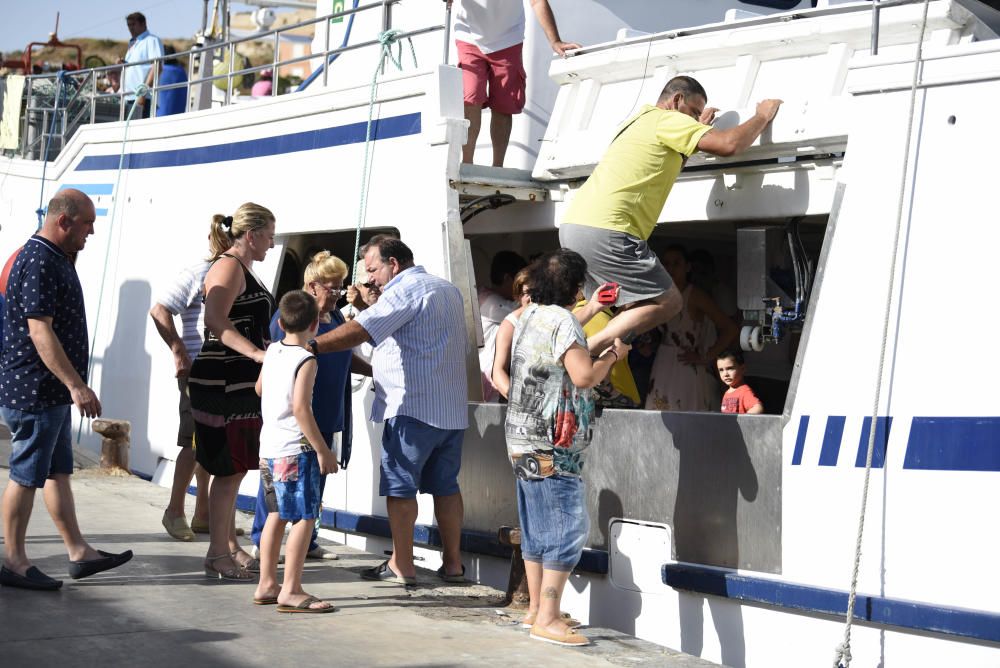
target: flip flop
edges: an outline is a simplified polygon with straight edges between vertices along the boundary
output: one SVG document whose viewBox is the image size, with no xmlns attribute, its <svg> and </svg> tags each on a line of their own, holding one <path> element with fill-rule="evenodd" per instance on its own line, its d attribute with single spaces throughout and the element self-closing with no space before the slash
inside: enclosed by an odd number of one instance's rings
<svg viewBox="0 0 1000 668">
<path fill-rule="evenodd" d="M 310 607 L 312 604 L 322 602 L 322 600 L 313 596 L 309 596 L 297 605 L 293 606 L 285 605 L 277 605 L 277 611 L 281 613 L 325 614 L 335 612 L 337 609 L 333 606 L 318 608 L 314 608 Z"/>
<path fill-rule="evenodd" d="M 412 586 L 417 584 L 417 577 L 406 577 L 397 575 L 388 565 L 388 559 L 377 566 L 362 570 L 360 574 L 363 579 L 377 581 L 391 582 L 408 586 Z"/>
<path fill-rule="evenodd" d="M 465 574 L 466 569 L 463 563 L 461 573 L 457 574 L 446 574 L 445 569 L 443 565 L 436 571 L 437 575 L 444 581 L 450 583 L 466 583 Z"/>
<path fill-rule="evenodd" d="M 20 575 L 4 567 L 0 567 L 0 585 L 11 587 L 33 590 L 46 591 L 54 591 L 59 589 L 63 585 L 62 581 L 47 576 L 36 567 L 32 566 L 26 572 L 24 576 Z"/>
<path fill-rule="evenodd" d="M 275 595 L 275 597 L 253 598 L 253 604 L 261 606 L 270 605 L 275 605 L 278 603 L 278 599 Z"/>
<path fill-rule="evenodd" d="M 96 551 L 102 556 L 96 559 L 81 561 L 70 561 L 69 572 L 70 577 L 74 579 L 81 579 L 122 565 L 132 559 L 133 553 L 131 549 L 119 554 L 114 554 L 98 550 Z"/>
</svg>

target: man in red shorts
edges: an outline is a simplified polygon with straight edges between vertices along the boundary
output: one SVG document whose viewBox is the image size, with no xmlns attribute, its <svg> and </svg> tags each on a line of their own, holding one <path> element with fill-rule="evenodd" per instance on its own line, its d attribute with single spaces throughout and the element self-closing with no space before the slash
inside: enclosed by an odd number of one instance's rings
<svg viewBox="0 0 1000 668">
<path fill-rule="evenodd" d="M 522 60 L 522 44 L 524 39 L 525 17 L 522 0 L 459 0 L 454 27 L 460 67 L 463 71 L 465 117 L 470 123 L 467 142 L 463 148 L 463 162 L 472 163 L 481 123 L 481 111 L 484 106 L 491 109 L 490 131 L 493 147 L 493 166 L 502 166 L 511 133 L 513 115 L 521 113 L 524 107 L 526 78 Z M 554 51 L 561 56 L 581 45 L 561 40 L 548 0 L 530 0 L 533 9 Z"/>
</svg>

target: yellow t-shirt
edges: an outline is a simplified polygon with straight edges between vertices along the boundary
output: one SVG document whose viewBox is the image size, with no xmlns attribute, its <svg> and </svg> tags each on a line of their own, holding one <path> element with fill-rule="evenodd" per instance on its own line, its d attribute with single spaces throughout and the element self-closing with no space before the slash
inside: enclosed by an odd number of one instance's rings
<svg viewBox="0 0 1000 668">
<path fill-rule="evenodd" d="M 612 143 L 589 178 L 576 194 L 562 222 L 624 232 L 643 240 L 649 239 L 672 187 L 687 158 L 694 154 L 701 137 L 712 128 L 682 113 L 645 105 L 639 113 Z"/>
</svg>

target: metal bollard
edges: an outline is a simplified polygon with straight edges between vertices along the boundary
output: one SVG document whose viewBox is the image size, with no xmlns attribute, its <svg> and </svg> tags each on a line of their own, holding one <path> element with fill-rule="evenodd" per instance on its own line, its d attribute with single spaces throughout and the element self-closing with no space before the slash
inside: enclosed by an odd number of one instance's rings
<svg viewBox="0 0 1000 668">
<path fill-rule="evenodd" d="M 92 422 L 92 429 L 102 436 L 101 469 L 114 473 L 123 473 L 129 476 L 129 454 L 131 425 L 127 420 L 107 419 L 97 419 Z"/>
<path fill-rule="evenodd" d="M 520 528 L 506 526 L 499 528 L 498 539 L 501 544 L 513 547 L 509 579 L 504 604 L 509 607 L 517 609 L 523 609 L 529 607 L 529 593 L 525 569 L 520 546 L 521 540 Z"/>
</svg>

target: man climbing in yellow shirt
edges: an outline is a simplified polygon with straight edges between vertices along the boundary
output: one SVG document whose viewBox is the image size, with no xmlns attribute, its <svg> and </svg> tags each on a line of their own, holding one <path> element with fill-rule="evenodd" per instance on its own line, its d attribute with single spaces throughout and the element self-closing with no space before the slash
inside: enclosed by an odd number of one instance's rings
<svg viewBox="0 0 1000 668">
<path fill-rule="evenodd" d="M 671 189 L 686 160 L 698 150 L 727 158 L 745 151 L 756 140 L 777 113 L 782 100 L 768 99 L 758 103 L 754 117 L 731 129 L 714 129 L 710 124 L 718 110 L 707 106 L 707 92 L 694 78 L 677 75 L 666 84 L 655 106 L 647 105 L 622 127 L 590 177 L 576 194 L 559 229 L 560 244 L 581 254 L 587 262 L 585 294 L 589 295 L 604 282 L 616 282 L 620 287 L 617 305 L 621 310 L 604 329 L 587 339 L 590 351 L 601 351 L 631 331 L 639 335 L 669 320 L 681 310 L 682 298 L 665 269 L 647 244 Z"/>
</svg>

